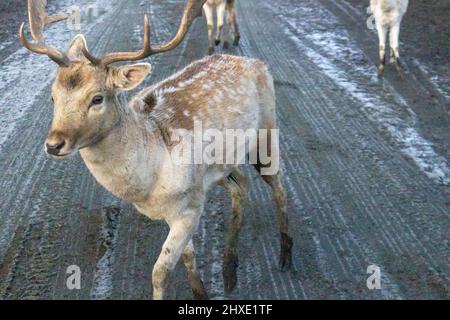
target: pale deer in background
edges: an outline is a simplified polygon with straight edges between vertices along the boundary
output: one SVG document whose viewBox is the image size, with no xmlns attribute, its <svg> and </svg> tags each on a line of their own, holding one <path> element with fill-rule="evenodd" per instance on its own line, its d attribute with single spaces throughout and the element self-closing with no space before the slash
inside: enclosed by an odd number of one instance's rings
<svg viewBox="0 0 450 320">
<path fill-rule="evenodd" d="M 244 205 L 247 201 L 247 180 L 240 171 L 237 164 L 203 164 L 181 165 L 174 162 L 171 153 L 175 147 L 169 136 L 172 127 L 189 130 L 200 120 L 205 129 L 225 130 L 229 128 L 248 129 L 276 129 L 276 112 L 273 80 L 266 66 L 260 61 L 240 57 L 215 55 L 193 63 L 173 76 L 140 92 L 127 105 L 121 102 L 120 93 L 134 89 L 150 74 L 151 66 L 147 63 L 113 66 L 115 62 L 135 61 L 173 49 L 180 44 L 195 17 L 200 15 L 204 0 L 188 0 L 177 34 L 170 42 L 156 47 L 151 45 L 149 20 L 145 16 L 144 47 L 140 51 L 109 53 L 98 59 L 89 52 L 84 36 L 79 35 L 74 38 L 66 52 L 47 46 L 42 37 L 43 18 L 37 20 L 31 17 L 44 17 L 43 1 L 35 0 L 30 2 L 30 25 L 35 43 L 26 40 L 23 23 L 20 29 L 20 40 L 25 47 L 36 53 L 46 55 L 58 64 L 56 79 L 52 87 L 54 106 L 53 119 L 45 145 L 46 152 L 56 159 L 63 159 L 79 151 L 86 165 L 98 182 L 115 195 L 132 203 L 138 211 L 152 219 L 162 219 L 168 223 L 170 231 L 152 273 L 153 299 L 163 299 L 168 283 L 168 276 L 181 257 L 187 270 L 189 282 L 195 298 L 201 299 L 208 298 L 196 264 L 193 238 L 203 212 L 207 192 L 216 184 L 222 185 L 230 192 L 232 199 L 232 212 L 224 251 L 223 274 L 226 293 L 231 292 L 236 285 L 237 241 L 242 222 Z M 284 270 L 291 265 L 292 240 L 289 236 L 285 192 L 279 174 L 261 175 L 271 188 L 276 205 L 281 246 L 280 265 Z M 262 136 L 252 148 L 258 149 L 267 144 L 270 136 Z M 254 166 L 261 173 L 269 164 L 258 160 Z M 278 144 L 270 149 L 274 160 L 279 156 Z M 177 144 L 189 143 L 186 139 Z"/>
<path fill-rule="evenodd" d="M 381 77 L 384 73 L 386 57 L 386 45 L 388 32 L 389 32 L 390 54 L 390 63 L 395 65 L 398 71 L 401 71 L 400 64 L 399 40 L 400 28 L 403 17 L 407 10 L 409 2 L 408 0 L 371 0 L 371 10 L 374 15 L 379 39 L 379 48 L 380 62 L 378 68 L 378 75 Z"/>
<path fill-rule="evenodd" d="M 226 23 L 223 46 L 226 50 L 229 46 L 231 29 L 234 28 L 234 38 L 233 45 L 238 47 L 240 39 L 240 34 L 237 19 L 234 0 L 207 0 L 204 6 L 204 10 L 207 21 L 209 46 L 209 54 L 213 54 L 215 50 L 214 46 L 220 45 L 222 32 L 224 26 L 225 14 L 226 12 Z M 214 25 L 214 8 L 216 8 L 217 25 L 216 36 L 215 38 L 213 37 Z"/>
</svg>

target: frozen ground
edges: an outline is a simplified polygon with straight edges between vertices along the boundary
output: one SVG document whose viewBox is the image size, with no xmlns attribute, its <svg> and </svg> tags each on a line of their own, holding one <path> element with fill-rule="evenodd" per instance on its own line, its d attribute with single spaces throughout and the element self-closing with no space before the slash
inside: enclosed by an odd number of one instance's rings
<svg viewBox="0 0 450 320">
<path fill-rule="evenodd" d="M 389 69 L 383 82 L 376 78 L 377 41 L 375 32 L 367 28 L 367 4 L 354 0 L 277 0 L 266 2 L 248 0 L 237 1 L 242 37 L 241 46 L 228 52 L 260 58 L 270 65 L 276 84 L 283 164 L 289 196 L 289 212 L 294 243 L 294 269 L 282 274 L 277 267 L 278 244 L 274 220 L 274 211 L 266 188 L 251 171 L 252 191 L 241 238 L 238 286 L 230 298 L 321 299 L 449 298 L 450 222 L 450 170 L 450 106 L 448 26 L 449 1 L 415 1 L 405 19 L 402 37 L 402 49 L 406 65 L 405 80 L 401 80 L 394 70 Z M 168 230 L 163 223 L 150 221 L 139 215 L 131 206 L 112 197 L 96 183 L 78 157 L 65 162 L 50 161 L 43 153 L 42 146 L 51 117 L 49 88 L 56 67 L 45 58 L 32 55 L 20 48 L 11 31 L 6 27 L 0 35 L 0 219 L 0 298 L 148 299 L 151 295 L 151 270 Z M 140 46 L 143 11 L 151 13 L 153 38 L 157 41 L 168 39 L 175 31 L 183 5 L 183 0 L 111 1 L 82 0 L 81 5 L 90 4 L 100 7 L 99 16 L 82 24 L 92 50 L 96 53 Z M 229 207 L 228 196 L 218 189 L 213 190 L 195 242 L 205 284 L 212 297 L 223 297 L 221 274 L 221 254 Z M 147 84 L 160 80 L 207 53 L 206 24 L 200 18 L 193 26 L 185 42 L 176 51 L 151 58 L 154 72 Z M 170 281 L 169 298 L 191 298 L 183 269 L 180 265 Z M 53 45 L 63 48 L 74 34 L 64 23 L 48 29 L 47 38 Z M 66 267 L 76 264 L 82 269 L 82 288 L 79 292 L 66 290 Z M 371 291 L 366 288 L 366 268 L 373 263 L 382 271 L 382 290 Z M 57 10 L 65 10 L 73 2 L 59 1 Z M 425 42 L 424 33 L 433 31 Z"/>
</svg>

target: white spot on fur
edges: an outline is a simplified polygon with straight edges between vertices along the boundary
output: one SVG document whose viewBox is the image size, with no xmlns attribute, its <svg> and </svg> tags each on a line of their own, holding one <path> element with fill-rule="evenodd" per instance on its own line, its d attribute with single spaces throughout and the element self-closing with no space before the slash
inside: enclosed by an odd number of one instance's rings
<svg viewBox="0 0 450 320">
<path fill-rule="evenodd" d="M 163 89 L 164 93 L 173 93 L 181 90 L 179 89 L 181 88 L 172 87 L 167 88 Z"/>
<path fill-rule="evenodd" d="M 232 107 L 228 107 L 227 110 L 232 113 L 244 114 L 242 113 L 245 113 L 237 108 L 233 107 Z"/>
<path fill-rule="evenodd" d="M 154 93 L 156 100 L 156 104 L 155 109 L 161 109 L 165 104 L 165 99 L 164 92 L 161 90 L 156 90 Z"/>
<path fill-rule="evenodd" d="M 221 103 L 223 101 L 224 97 L 224 95 L 222 91 L 216 91 L 215 96 L 214 94 L 213 100 L 217 103 Z"/>
</svg>

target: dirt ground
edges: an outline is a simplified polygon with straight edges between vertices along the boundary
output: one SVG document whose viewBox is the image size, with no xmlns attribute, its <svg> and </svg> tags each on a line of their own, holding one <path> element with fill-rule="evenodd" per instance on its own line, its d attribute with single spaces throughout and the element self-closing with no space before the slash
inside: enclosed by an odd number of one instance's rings
<svg viewBox="0 0 450 320">
<path fill-rule="evenodd" d="M 227 50 L 217 47 L 218 52 L 254 57 L 267 62 L 275 79 L 282 154 L 291 230 L 294 240 L 294 265 L 291 271 L 282 273 L 277 265 L 279 247 L 273 205 L 266 187 L 251 170 L 246 170 L 252 185 L 239 250 L 238 286 L 232 296 L 224 297 L 221 269 L 223 244 L 230 208 L 229 196 L 220 189 L 212 190 L 195 240 L 201 272 L 210 297 L 221 299 L 449 299 L 450 267 L 450 169 L 450 43 L 450 1 L 412 0 L 401 32 L 401 52 L 406 66 L 404 80 L 389 66 L 383 81 L 376 78 L 377 36 L 366 25 L 368 0 L 279 0 L 269 1 L 236 1 L 242 37 L 240 46 Z M 25 15 L 22 1 L 1 1 L 0 6 L 0 210 L 0 299 L 148 299 L 151 295 L 151 272 L 168 230 L 163 222 L 151 221 L 138 214 L 131 205 L 113 197 L 94 180 L 78 156 L 64 162 L 52 161 L 44 155 L 42 147 L 51 118 L 50 88 L 56 67 L 47 59 L 24 52 L 16 40 L 17 29 Z M 184 0 L 79 0 L 80 6 L 96 3 L 104 9 L 102 16 L 82 27 L 91 49 L 95 54 L 140 47 L 143 11 L 151 13 L 154 42 L 162 42 L 174 35 Z M 193 25 L 183 44 L 172 52 L 149 59 L 154 70 L 146 85 L 163 79 L 207 54 L 206 25 L 202 18 Z M 168 293 L 169 299 L 192 299 L 184 269 L 179 264 L 171 278 Z M 76 32 L 69 32 L 61 25 L 50 27 L 47 34 L 52 44 L 64 48 Z M 67 268 L 76 264 L 82 271 L 82 289 L 71 291 L 66 288 Z M 367 267 L 374 264 L 381 268 L 382 290 L 370 290 L 366 287 Z M 57 5 L 66 8 L 72 1 L 59 1 Z"/>
<path fill-rule="evenodd" d="M 4 0 L 0 2 L 0 36 L 2 41 L 6 40 L 14 34 L 17 33 L 20 23 L 26 21 L 26 1 L 16 0 Z"/>
</svg>

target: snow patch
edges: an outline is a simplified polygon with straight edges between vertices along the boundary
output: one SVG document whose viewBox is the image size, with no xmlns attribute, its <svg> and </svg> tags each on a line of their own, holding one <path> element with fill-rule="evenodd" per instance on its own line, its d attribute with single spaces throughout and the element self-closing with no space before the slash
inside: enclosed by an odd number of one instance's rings
<svg viewBox="0 0 450 320">
<path fill-rule="evenodd" d="M 102 210 L 102 216 L 103 220 L 101 232 L 103 239 L 102 245 L 106 247 L 105 253 L 98 262 L 94 276 L 94 283 L 90 295 L 92 299 L 107 299 L 111 296 L 113 288 L 112 267 L 114 260 L 114 251 L 117 241 L 119 217 L 120 210 L 116 208 L 106 208 Z"/>
<path fill-rule="evenodd" d="M 13 43 L 10 41 L 6 41 L 2 43 L 0 43 L 0 51 L 4 49 Z"/>
</svg>

